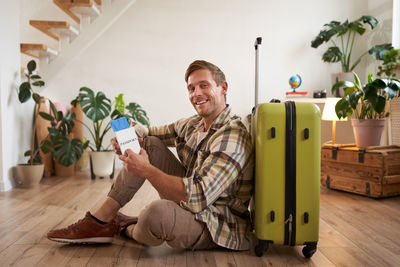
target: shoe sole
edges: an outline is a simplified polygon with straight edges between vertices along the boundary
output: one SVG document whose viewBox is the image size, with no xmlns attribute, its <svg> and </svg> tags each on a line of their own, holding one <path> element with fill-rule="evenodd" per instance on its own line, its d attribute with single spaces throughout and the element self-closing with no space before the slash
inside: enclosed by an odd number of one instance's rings
<svg viewBox="0 0 400 267">
<path fill-rule="evenodd" d="M 50 236 L 48 239 L 53 241 L 65 243 L 82 244 L 97 244 L 112 243 L 113 239 L 113 237 L 95 237 L 91 238 L 73 239 L 54 238 L 50 238 Z"/>
</svg>

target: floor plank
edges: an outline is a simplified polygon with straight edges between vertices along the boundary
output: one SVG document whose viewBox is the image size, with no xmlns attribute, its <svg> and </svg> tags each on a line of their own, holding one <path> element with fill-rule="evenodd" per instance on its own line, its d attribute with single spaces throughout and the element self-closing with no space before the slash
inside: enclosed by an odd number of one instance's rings
<svg viewBox="0 0 400 267">
<path fill-rule="evenodd" d="M 218 249 L 207 251 L 196 251 L 173 249 L 164 244 L 158 247 L 143 246 L 133 240 L 115 236 L 113 243 L 108 245 L 71 245 L 53 242 L 46 239 L 46 234 L 49 230 L 66 226 L 82 218 L 87 211 L 95 211 L 105 200 L 113 180 L 108 178 L 91 180 L 87 171 L 68 178 L 50 177 L 44 178 L 40 185 L 33 188 L 15 188 L 9 191 L 0 193 L 0 266 L 164 266 L 193 267 L 276 266 L 400 266 L 400 230 L 400 197 L 377 200 L 352 194 L 321 188 L 321 205 L 318 250 L 311 259 L 304 259 L 300 247 L 290 247 L 271 245 L 263 257 L 256 257 L 253 250 L 236 252 L 224 249 Z M 146 181 L 143 186 L 129 203 L 121 211 L 130 215 L 139 215 L 144 207 L 159 197 L 155 189 Z"/>
</svg>

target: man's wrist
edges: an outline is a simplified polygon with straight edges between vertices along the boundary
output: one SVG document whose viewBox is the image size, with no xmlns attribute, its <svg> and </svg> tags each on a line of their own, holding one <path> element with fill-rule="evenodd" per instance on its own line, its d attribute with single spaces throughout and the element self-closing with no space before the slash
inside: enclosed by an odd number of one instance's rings
<svg viewBox="0 0 400 267">
<path fill-rule="evenodd" d="M 151 180 L 157 175 L 158 171 L 158 169 L 152 165 L 150 163 L 149 165 L 146 169 L 145 173 L 144 174 L 144 178 L 150 181 Z"/>
</svg>

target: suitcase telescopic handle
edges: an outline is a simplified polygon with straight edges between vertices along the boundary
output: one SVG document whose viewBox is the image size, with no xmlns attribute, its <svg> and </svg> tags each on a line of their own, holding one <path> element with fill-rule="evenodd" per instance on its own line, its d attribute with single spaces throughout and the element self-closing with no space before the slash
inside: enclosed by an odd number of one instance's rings
<svg viewBox="0 0 400 267">
<path fill-rule="evenodd" d="M 255 48 L 255 106 L 257 106 L 259 102 L 259 60 L 260 54 L 259 56 L 260 51 L 260 47 L 262 42 L 262 37 L 257 37 L 254 44 Z"/>
</svg>

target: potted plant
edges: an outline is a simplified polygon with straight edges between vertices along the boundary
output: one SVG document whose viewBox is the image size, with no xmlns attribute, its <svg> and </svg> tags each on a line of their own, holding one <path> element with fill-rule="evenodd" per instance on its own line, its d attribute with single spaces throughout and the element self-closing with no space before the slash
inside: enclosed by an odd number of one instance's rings
<svg viewBox="0 0 400 267">
<path fill-rule="evenodd" d="M 346 81 L 341 81 L 332 85 L 332 93 L 339 87 L 345 87 L 344 96 L 336 103 L 335 110 L 339 119 L 345 117 L 354 118 L 351 120 L 357 147 L 375 146 L 380 144 L 381 135 L 383 130 L 385 119 L 389 114 L 385 109 L 386 102 L 398 96 L 400 86 L 400 82 L 397 80 L 392 78 L 386 79 L 373 79 L 372 73 L 369 73 L 368 78 L 368 84 L 362 85 L 357 74 L 353 72 L 354 82 Z"/>
<path fill-rule="evenodd" d="M 111 129 L 110 120 L 124 116 L 131 120 L 138 121 L 145 125 L 149 125 L 149 120 L 146 113 L 141 106 L 133 102 L 125 106 L 122 93 L 115 98 L 114 107 L 114 111 L 111 113 L 112 105 L 111 100 L 105 96 L 104 92 L 98 92 L 95 94 L 92 89 L 85 87 L 81 87 L 79 93 L 79 95 L 70 103 L 75 106 L 78 102 L 81 105 L 83 112 L 92 122 L 92 127 L 87 126 L 83 121 L 79 121 L 88 129 L 90 135 L 93 140 L 93 144 L 89 145 L 90 151 L 91 178 L 93 179 L 97 176 L 103 177 L 108 176 L 113 179 L 114 169 L 114 151 L 107 149 L 111 146 L 103 147 L 103 140 L 107 132 Z M 129 112 L 125 113 L 125 108 Z"/>
<path fill-rule="evenodd" d="M 45 85 L 40 76 L 33 73 L 36 68 L 36 64 L 34 59 L 27 64 L 28 73 L 27 76 L 27 81 L 22 83 L 19 88 L 18 96 L 21 103 L 27 102 L 31 97 L 38 107 L 35 113 L 35 120 L 34 127 L 31 139 L 31 149 L 24 154 L 30 156 L 29 162 L 31 165 L 35 163 L 35 158 L 39 159 L 39 148 L 45 154 L 52 152 L 52 156 L 55 161 L 61 165 L 67 167 L 72 165 L 78 161 L 82 153 L 82 149 L 89 144 L 84 144 L 78 139 L 67 138 L 74 124 L 75 115 L 72 113 L 65 116 L 60 112 L 57 111 L 55 106 L 51 100 L 48 99 L 53 115 L 43 111 L 41 108 L 44 104 L 44 97 L 33 90 L 33 86 L 37 86 L 40 87 Z M 38 148 L 35 148 L 35 134 L 39 131 L 37 121 L 41 118 L 50 122 L 49 126 L 47 129 L 47 134 L 43 141 L 41 141 Z M 41 176 L 43 175 L 43 170 Z"/>
<path fill-rule="evenodd" d="M 377 72 L 378 76 L 382 76 L 383 75 L 389 78 L 395 78 L 396 76 L 396 69 L 398 69 L 400 65 L 400 49 L 398 49 L 392 48 L 390 51 L 386 52 L 383 56 L 383 60 L 382 65 L 378 67 L 379 71 Z"/>
<path fill-rule="evenodd" d="M 362 54 L 354 61 L 352 61 L 352 55 L 356 37 L 363 35 L 366 31 L 366 25 L 369 25 L 371 29 L 375 28 L 379 22 L 374 16 L 363 16 L 351 22 L 347 20 L 343 23 L 336 21 L 332 21 L 329 23 L 324 25 L 325 29 L 321 30 L 311 43 L 311 47 L 317 48 L 324 43 L 330 42 L 331 45 L 322 56 L 322 60 L 325 62 L 332 63 L 339 62 L 341 63 L 342 73 L 334 74 L 332 76 L 333 81 L 336 82 L 343 80 L 348 80 L 352 79 L 352 72 L 366 54 L 372 55 L 381 60 L 383 59 L 383 55 L 392 48 L 392 44 L 384 44 L 376 45 Z M 335 93 L 336 96 L 340 96 L 339 91 L 339 87 Z"/>
<path fill-rule="evenodd" d="M 41 143 L 41 148 L 44 153 L 52 152 L 54 161 L 56 162 L 55 169 L 57 176 L 72 176 L 75 172 L 75 165 L 81 157 L 85 148 L 89 145 L 89 141 L 83 142 L 78 138 L 72 138 L 70 135 L 75 123 L 75 113 L 67 112 L 65 116 L 61 111 L 57 111 L 52 103 L 51 106 L 53 111 L 52 114 L 44 113 L 39 113 L 42 117 L 51 122 L 51 127 L 48 128 L 49 138 L 45 140 Z"/>
<path fill-rule="evenodd" d="M 35 147 L 35 138 L 37 130 L 37 120 L 38 114 L 36 111 L 35 114 L 33 129 L 31 139 L 30 149 L 25 152 L 23 156 L 30 156 L 26 164 L 18 164 L 16 167 L 17 183 L 21 186 L 27 187 L 32 186 L 38 184 L 43 176 L 44 169 L 44 165 L 42 162 L 42 158 L 40 155 L 38 147 Z M 40 96 L 34 93 L 31 93 L 32 87 L 37 86 L 39 87 L 44 86 L 45 83 L 41 80 L 41 77 L 34 72 L 36 68 L 36 63 L 32 59 L 27 65 L 27 69 L 28 73 L 24 76 L 28 79 L 21 83 L 19 87 L 18 94 L 19 101 L 23 103 L 27 102 L 31 97 L 34 99 L 36 104 L 40 105 Z"/>
</svg>

